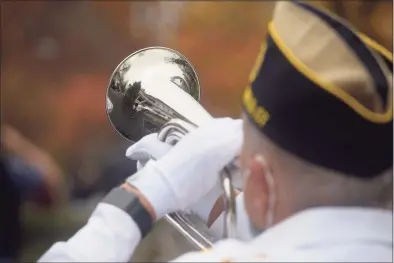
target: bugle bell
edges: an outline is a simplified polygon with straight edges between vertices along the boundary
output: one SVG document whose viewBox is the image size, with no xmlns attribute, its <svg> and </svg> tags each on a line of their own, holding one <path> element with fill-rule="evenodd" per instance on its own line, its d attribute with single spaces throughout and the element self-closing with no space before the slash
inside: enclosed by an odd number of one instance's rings
<svg viewBox="0 0 394 263">
<path fill-rule="evenodd" d="M 149 47 L 133 53 L 124 59 L 117 67 L 111 77 L 107 92 L 107 112 L 110 122 L 119 134 L 132 142 L 138 141 L 144 136 L 151 133 L 157 132 L 160 140 L 174 145 L 187 133 L 193 129 L 210 120 L 212 116 L 199 104 L 200 96 L 200 87 L 197 73 L 189 61 L 181 54 L 174 50 L 162 47 Z M 205 249 L 210 247 L 215 240 L 209 232 L 208 227 L 204 228 L 197 224 L 198 218 L 194 215 L 186 211 L 181 211 L 164 216 L 166 220 L 186 237 L 196 249 Z M 225 233 L 229 236 L 234 236 L 235 228 L 235 211 L 234 190 L 232 186 L 230 173 L 226 172 L 221 178 L 227 207 L 226 212 Z"/>
</svg>

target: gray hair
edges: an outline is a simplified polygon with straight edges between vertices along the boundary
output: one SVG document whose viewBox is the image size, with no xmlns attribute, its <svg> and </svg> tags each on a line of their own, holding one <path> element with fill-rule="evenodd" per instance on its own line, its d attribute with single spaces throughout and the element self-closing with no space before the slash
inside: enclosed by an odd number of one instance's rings
<svg viewBox="0 0 394 263">
<path fill-rule="evenodd" d="M 379 175 L 371 179 L 362 179 L 318 166 L 301 159 L 294 155 L 280 148 L 262 134 L 245 118 L 245 137 L 250 142 L 245 144 L 246 149 L 253 152 L 262 154 L 275 164 L 278 173 L 284 174 L 286 183 L 291 187 L 291 192 L 298 196 L 294 196 L 294 201 L 299 203 L 296 205 L 307 206 L 331 205 L 348 206 L 355 206 L 378 207 L 392 209 L 393 195 L 393 168 L 391 167 Z"/>
</svg>

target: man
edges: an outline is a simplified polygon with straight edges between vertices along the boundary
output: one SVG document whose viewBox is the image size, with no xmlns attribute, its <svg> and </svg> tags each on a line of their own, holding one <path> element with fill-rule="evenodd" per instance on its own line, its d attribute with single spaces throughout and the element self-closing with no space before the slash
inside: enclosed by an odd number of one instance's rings
<svg viewBox="0 0 394 263">
<path fill-rule="evenodd" d="M 150 161 L 119 188 L 112 191 L 99 205 L 87 224 L 73 237 L 66 242 L 58 242 L 43 255 L 40 262 L 57 261 L 127 261 L 143 236 L 149 231 L 151 224 L 168 213 L 192 207 L 201 202 L 216 185 L 218 175 L 226 165 L 239 155 L 244 182 L 243 202 L 254 238 L 248 242 L 230 239 L 215 244 L 211 251 L 189 253 L 174 260 L 180 262 L 285 261 L 316 262 L 392 262 L 392 210 L 387 206 L 392 204 L 392 54 L 364 36 L 359 37 L 347 24 L 332 16 L 305 4 L 287 1 L 278 2 L 269 29 L 267 45 L 263 47 L 251 76 L 251 85 L 246 89 L 243 100 L 244 111 L 243 120 L 217 119 L 200 127 L 186 136 L 172 149 L 163 151 L 157 161 Z M 128 149 L 128 155 L 135 159 L 141 159 L 144 154 L 150 154 L 162 146 L 147 147 L 143 145 L 153 145 L 152 136 L 148 136 Z"/>
<path fill-rule="evenodd" d="M 21 134 L 18 130 L 4 123 L 1 128 L 2 157 L 5 165 L 12 175 L 11 179 L 13 183 L 19 190 L 23 198 L 32 200 L 42 207 L 51 208 L 63 201 L 64 194 L 61 190 L 63 181 L 62 174 L 60 167 L 50 155 Z"/>
</svg>

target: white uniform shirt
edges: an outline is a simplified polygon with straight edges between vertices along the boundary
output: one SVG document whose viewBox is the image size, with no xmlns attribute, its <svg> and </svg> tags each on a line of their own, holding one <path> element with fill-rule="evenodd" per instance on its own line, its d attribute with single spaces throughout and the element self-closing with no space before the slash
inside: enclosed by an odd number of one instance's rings
<svg viewBox="0 0 394 263">
<path fill-rule="evenodd" d="M 392 230 L 392 211 L 387 210 L 360 208 L 345 208 L 334 207 L 330 208 L 316 208 L 304 211 L 289 218 L 271 228 L 251 241 L 225 240 L 216 244 L 211 251 L 187 253 L 174 261 L 181 262 L 285 262 L 392 262 L 393 243 Z M 71 238 L 66 242 L 59 242 L 54 245 L 41 257 L 40 262 L 127 262 L 140 240 L 140 232 L 134 221 L 125 213 L 116 207 L 106 204 L 99 204 L 87 224 Z"/>
</svg>

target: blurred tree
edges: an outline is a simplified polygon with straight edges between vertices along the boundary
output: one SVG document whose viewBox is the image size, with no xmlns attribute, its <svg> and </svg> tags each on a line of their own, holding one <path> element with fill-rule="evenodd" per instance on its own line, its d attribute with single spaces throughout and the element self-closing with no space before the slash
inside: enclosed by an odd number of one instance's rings
<svg viewBox="0 0 394 263">
<path fill-rule="evenodd" d="M 64 165 L 78 158 L 79 151 L 87 145 L 89 140 L 97 140 L 101 133 L 113 134 L 105 112 L 105 92 L 111 72 L 124 57 L 136 49 L 140 40 L 131 38 L 128 12 L 119 17 L 119 12 L 124 9 L 124 3 L 120 2 L 113 4 L 111 9 L 96 2 L 88 2 L 72 1 L 70 2 L 8 2 L 2 4 L 2 13 L 4 20 L 2 44 L 3 51 L 2 62 L 2 117 L 19 129 L 34 141 L 62 160 Z M 123 17 L 123 22 L 117 24 L 114 18 L 118 12 L 118 18 Z M 128 26 L 118 27 L 123 24 Z"/>
<path fill-rule="evenodd" d="M 98 1 L 94 2 L 74 1 L 63 2 L 43 1 L 37 2 L 21 1 L 2 3 L 3 33 L 2 44 L 2 94 L 1 98 L 2 116 L 26 135 L 58 157 L 65 160 L 77 158 L 81 148 L 87 147 L 88 141 L 99 141 L 104 134 L 116 136 L 106 119 L 104 108 L 104 96 L 109 76 L 116 65 L 127 55 L 136 49 L 151 45 L 163 45 L 177 49 L 187 56 L 197 69 L 202 87 L 202 103 L 215 116 L 230 116 L 237 117 L 240 113 L 240 99 L 260 45 L 265 36 L 267 23 L 271 18 L 274 2 L 230 1 L 166 2 L 152 1 L 114 2 Z M 392 1 L 309 1 L 316 5 L 323 6 L 346 18 L 363 32 L 392 50 Z"/>
<path fill-rule="evenodd" d="M 266 26 L 272 14 L 273 2 L 249 2 L 245 1 L 233 2 L 213 2 L 191 2 L 183 9 L 180 20 L 180 27 L 178 36 L 169 45 L 177 49 L 189 58 L 195 66 L 200 78 L 200 83 L 202 87 L 202 103 L 214 116 L 229 116 L 238 117 L 240 113 L 239 101 L 252 65 L 266 31 Z"/>
<path fill-rule="evenodd" d="M 181 13 L 179 33 L 168 45 L 178 49 L 188 57 L 195 66 L 199 74 L 202 87 L 202 103 L 214 116 L 229 116 L 238 117 L 240 113 L 240 98 L 248 79 L 248 75 L 258 52 L 260 44 L 264 39 L 267 23 L 271 18 L 274 2 L 270 1 L 261 2 L 241 1 L 228 2 L 224 1 L 216 2 L 200 1 L 198 2 L 189 2 L 183 9 Z M 314 5 L 326 8 L 350 21 L 357 28 L 391 50 L 393 41 L 392 30 L 393 5 L 391 1 L 380 0 L 374 1 L 364 1 L 306 1 Z"/>
<path fill-rule="evenodd" d="M 344 18 L 354 25 L 359 31 L 364 33 L 384 46 L 388 49 L 392 51 L 393 43 L 393 25 L 392 21 L 393 17 L 393 2 L 386 0 L 376 0 L 374 1 L 320 1 L 316 4 L 323 6 Z"/>
</svg>

